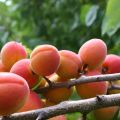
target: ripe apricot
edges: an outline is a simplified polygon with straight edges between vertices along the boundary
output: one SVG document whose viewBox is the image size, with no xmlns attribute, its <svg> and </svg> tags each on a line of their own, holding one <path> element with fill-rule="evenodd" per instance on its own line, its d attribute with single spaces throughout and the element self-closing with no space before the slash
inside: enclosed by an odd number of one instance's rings
<svg viewBox="0 0 120 120">
<path fill-rule="evenodd" d="M 39 109 L 44 107 L 44 104 L 40 97 L 39 98 L 38 94 L 33 91 L 30 91 L 30 94 L 27 100 L 24 105 L 18 112 L 30 111 L 31 110 Z"/>
<path fill-rule="evenodd" d="M 116 113 L 119 109 L 119 107 L 117 106 L 110 106 L 112 107 L 107 107 L 95 110 L 94 112 L 95 118 L 95 120 L 113 120 L 114 117 Z"/>
<path fill-rule="evenodd" d="M 21 76 L 27 81 L 30 88 L 34 87 L 36 85 L 39 78 L 39 76 L 32 72 L 30 65 L 30 59 L 23 59 L 19 61 L 14 64 L 11 69 L 10 72 L 13 73 L 17 74 Z"/>
<path fill-rule="evenodd" d="M 44 93 L 45 98 L 51 101 L 51 102 L 58 103 L 62 101 L 68 100 L 72 93 L 73 89 L 74 88 L 68 88 L 64 87 L 62 88 L 55 88 L 51 89 L 48 91 Z M 61 78 L 59 76 L 55 75 L 54 75 L 49 78 L 52 82 L 57 83 L 58 82 L 62 82 Z M 46 87 L 48 85 L 46 82 Z"/>
<path fill-rule="evenodd" d="M 14 41 L 12 41 L 7 43 L 2 47 L 1 52 L 1 59 L 3 63 L 8 70 L 10 70 L 10 69 L 14 63 L 20 60 L 21 59 L 27 58 L 26 57 L 27 55 L 25 49 L 22 45 L 22 44 L 19 43 Z"/>
<path fill-rule="evenodd" d="M 82 64 L 81 60 L 76 53 L 73 52 L 68 50 L 63 50 L 59 51 L 61 59 L 59 68 L 58 69 L 56 73 L 63 78 L 69 78 L 67 79 L 72 78 L 78 77 L 79 73 L 80 69 L 81 71 Z"/>
<path fill-rule="evenodd" d="M 95 97 L 97 95 L 106 94 L 107 90 L 107 83 L 105 82 L 91 82 L 93 83 L 89 83 L 79 84 L 75 86 L 76 88 L 76 90 L 79 96 L 84 99 L 89 98 Z M 100 72 L 96 70 L 91 70 L 93 71 L 87 71 L 89 72 L 84 75 L 88 76 L 100 75 Z"/>
<path fill-rule="evenodd" d="M 98 66 L 101 65 L 105 58 L 107 53 L 107 48 L 105 43 L 103 43 L 105 42 L 99 39 L 92 39 L 88 41 L 82 45 L 79 51 L 79 53 L 78 53 L 82 61 L 84 66 L 86 65 L 89 69 L 94 69 Z"/>
<path fill-rule="evenodd" d="M 60 60 L 60 56 L 58 52 L 57 48 L 51 45 L 47 45 L 47 44 L 45 45 L 40 45 L 33 50 L 30 56 L 31 63 L 31 67 L 33 71 L 34 72 L 39 75 L 44 76 L 48 76 L 52 74 L 57 71 L 57 70 L 59 66 Z"/>
<path fill-rule="evenodd" d="M 7 72 L 7 70 L 5 66 L 0 59 L 0 72 Z"/>
<path fill-rule="evenodd" d="M 103 71 L 105 74 L 119 73 L 120 71 L 120 56 L 112 54 L 108 54 L 110 55 L 107 55 L 102 65 Z"/>
<path fill-rule="evenodd" d="M 13 73 L 1 72 L 0 75 L 0 97 L 1 95 L 0 102 L 0 114 L 1 116 L 8 115 L 12 114 L 12 113 L 16 112 L 23 106 L 27 99 L 29 95 L 29 88 L 27 83 L 25 79 L 20 76 Z"/>
</svg>

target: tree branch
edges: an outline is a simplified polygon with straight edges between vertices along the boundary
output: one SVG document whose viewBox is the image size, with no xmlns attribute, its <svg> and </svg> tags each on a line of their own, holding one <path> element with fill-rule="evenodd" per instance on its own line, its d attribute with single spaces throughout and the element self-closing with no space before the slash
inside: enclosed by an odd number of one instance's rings
<svg viewBox="0 0 120 120">
<path fill-rule="evenodd" d="M 108 74 L 102 75 L 90 76 L 86 76 L 82 75 L 80 78 L 65 82 L 52 84 L 52 86 L 47 86 L 43 88 L 37 89 L 36 92 L 39 93 L 47 92 L 49 90 L 55 88 L 67 87 L 68 88 L 78 84 L 88 83 L 93 82 L 108 81 L 115 81 L 120 79 L 120 73 L 115 73 L 117 74 Z"/>
<path fill-rule="evenodd" d="M 20 113 L 16 113 L 11 115 L 11 116 L 6 117 L 3 119 L 4 118 L 0 118 L 0 120 L 43 120 L 59 115 L 69 113 L 78 112 L 82 112 L 80 113 L 84 114 L 88 113 L 96 109 L 106 107 L 112 106 L 116 106 L 120 105 L 120 94 L 114 94 L 112 95 L 103 95 L 99 96 L 99 98 L 102 100 L 98 100 L 98 97 L 94 97 L 94 98 L 87 99 L 74 101 L 65 101 L 57 105 L 50 107 L 48 107 L 36 110 Z"/>
<path fill-rule="evenodd" d="M 99 96 L 99 95 L 94 98 L 82 100 L 72 101 L 66 101 L 54 106 L 31 111 L 20 113 L 16 113 L 9 116 L 5 116 L 0 118 L 0 120 L 35 120 L 44 120 L 58 115 L 75 112 L 80 112 L 85 115 L 93 110 L 100 108 L 111 106 L 115 106 L 120 105 L 120 94 L 116 94 L 112 95 L 103 95 Z M 115 73 L 117 74 L 110 74 L 94 76 L 90 76 L 86 77 L 87 76 L 82 76 L 78 79 L 69 81 L 64 83 L 56 83 L 51 85 L 53 86 L 47 86 L 49 87 L 42 88 L 36 92 L 45 92 L 45 91 L 53 88 L 68 87 L 75 86 L 73 85 L 80 84 L 93 82 L 108 81 L 112 81 L 119 80 L 120 78 L 120 73 Z M 109 90 L 114 89 L 120 89 L 120 86 L 116 85 L 113 85 L 108 88 Z"/>
</svg>

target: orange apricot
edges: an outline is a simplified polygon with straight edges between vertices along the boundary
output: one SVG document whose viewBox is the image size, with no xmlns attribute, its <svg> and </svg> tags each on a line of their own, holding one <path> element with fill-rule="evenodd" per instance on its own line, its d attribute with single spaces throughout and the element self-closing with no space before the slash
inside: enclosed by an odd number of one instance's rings
<svg viewBox="0 0 120 120">
<path fill-rule="evenodd" d="M 48 44 L 44 45 L 41 45 L 35 48 L 32 52 L 30 56 L 31 63 L 31 67 L 33 71 L 34 72 L 39 75 L 44 76 L 48 76 L 52 74 L 57 71 L 57 70 L 59 66 L 60 60 L 60 56 L 58 51 L 57 48 L 51 45 L 47 45 Z"/>
<path fill-rule="evenodd" d="M 107 55 L 102 65 L 103 71 L 103 73 L 108 74 L 116 73 L 120 73 L 120 56 L 112 54 L 108 54 L 110 55 Z"/>
<path fill-rule="evenodd" d="M 83 63 L 83 67 L 84 66 L 86 65 L 89 69 L 94 69 L 98 66 L 101 65 L 105 58 L 107 53 L 107 48 L 105 43 L 103 43 L 105 42 L 99 39 L 92 39 L 88 41 L 82 45 L 79 51 L 79 53 L 78 53 Z"/>
<path fill-rule="evenodd" d="M 94 112 L 95 120 L 113 120 L 114 117 L 116 113 L 119 109 L 119 107 L 117 106 L 110 106 L 112 107 L 107 107 L 95 110 Z"/>
<path fill-rule="evenodd" d="M 73 78 L 78 77 L 79 73 L 80 69 L 81 71 L 82 64 L 81 60 L 76 53 L 73 52 L 68 50 L 63 50 L 59 51 L 61 58 L 60 65 L 56 73 L 63 78 Z"/>
<path fill-rule="evenodd" d="M 75 86 L 76 88 L 76 90 L 79 96 L 84 99 L 89 98 L 90 98 L 94 97 L 98 95 L 105 94 L 107 93 L 107 83 L 103 81 L 104 82 L 95 82 L 89 83 L 79 84 Z M 84 75 L 88 76 L 100 75 L 100 72 L 96 70 L 91 70 L 93 71 L 87 71 L 89 72 Z"/>
<path fill-rule="evenodd" d="M 63 87 L 61 88 L 55 88 L 51 89 L 43 94 L 44 95 L 46 99 L 50 100 L 51 102 L 58 103 L 69 99 L 73 91 L 73 88 L 69 88 Z M 51 79 L 49 80 L 55 83 L 59 82 L 63 82 L 62 81 L 61 79 L 63 79 L 58 76 L 58 75 L 54 75 L 52 76 L 48 79 Z M 48 85 L 46 82 L 46 87 Z"/>
<path fill-rule="evenodd" d="M 33 91 L 30 91 L 30 94 L 27 100 L 24 105 L 18 112 L 30 111 L 31 110 L 39 109 L 44 107 L 44 103 L 43 102 L 39 96 L 38 94 Z"/>
<path fill-rule="evenodd" d="M 10 69 L 14 63 L 22 59 L 26 58 L 27 55 L 25 49 L 22 45 L 22 44 L 19 43 L 14 41 L 12 41 L 7 43 L 2 47 L 1 52 L 1 59 L 3 63 L 8 70 L 10 70 Z"/>
<path fill-rule="evenodd" d="M 29 88 L 27 83 L 25 79 L 20 76 L 13 73 L 1 72 L 0 75 L 0 97 L 1 95 L 0 102 L 0 115 L 3 116 L 9 115 L 13 113 L 18 111 L 25 103 L 29 95 Z"/>
<path fill-rule="evenodd" d="M 8 71 L 5 66 L 0 59 L 0 72 L 7 72 Z"/>
<path fill-rule="evenodd" d="M 39 76 L 32 72 L 30 65 L 30 59 L 23 59 L 19 61 L 14 64 L 11 69 L 10 72 L 13 73 L 17 74 L 21 76 L 27 81 L 30 88 L 34 87 L 36 85 L 39 78 Z"/>
</svg>

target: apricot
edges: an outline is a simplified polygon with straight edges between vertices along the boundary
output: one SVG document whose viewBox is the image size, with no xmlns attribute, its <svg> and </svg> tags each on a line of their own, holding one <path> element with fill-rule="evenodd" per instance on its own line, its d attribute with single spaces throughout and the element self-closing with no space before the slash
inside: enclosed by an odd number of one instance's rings
<svg viewBox="0 0 120 120">
<path fill-rule="evenodd" d="M 30 91 L 30 94 L 27 100 L 24 105 L 18 112 L 23 112 L 32 110 L 39 109 L 44 107 L 44 103 L 43 102 L 39 96 L 38 94 L 33 91 Z"/>
<path fill-rule="evenodd" d="M 30 59 L 23 59 L 19 61 L 14 64 L 11 69 L 10 72 L 13 73 L 17 74 L 21 76 L 27 81 L 30 88 L 32 88 L 36 85 L 39 78 L 39 76 L 32 72 L 30 65 Z"/>
<path fill-rule="evenodd" d="M 25 49 L 22 45 L 22 44 L 19 43 L 14 41 L 12 41 L 7 43 L 2 47 L 1 52 L 1 59 L 3 63 L 8 70 L 10 70 L 10 69 L 14 63 L 22 59 L 26 58 L 27 55 Z"/>
<path fill-rule="evenodd" d="M 114 117 L 116 113 L 119 109 L 119 107 L 117 106 L 110 106 L 112 107 L 107 107 L 95 110 L 94 112 L 95 120 L 113 120 Z"/>
<path fill-rule="evenodd" d="M 60 56 L 58 51 L 57 48 L 51 45 L 47 45 L 47 44 L 45 45 L 40 45 L 33 50 L 30 56 L 31 63 L 31 67 L 34 73 L 35 73 L 42 76 L 48 76 L 52 74 L 57 71 L 58 68 L 60 63 Z"/>
<path fill-rule="evenodd" d="M 103 81 L 104 82 L 95 82 L 89 83 L 79 84 L 75 86 L 76 88 L 76 90 L 79 96 L 84 99 L 89 98 L 95 97 L 97 95 L 106 94 L 107 92 L 107 83 Z M 96 70 L 91 70 L 93 71 L 89 71 L 84 75 L 89 76 L 100 75 L 100 72 Z"/>
<path fill-rule="evenodd" d="M 0 97 L 1 95 L 0 102 L 0 115 L 3 116 L 9 115 L 13 113 L 18 111 L 25 103 L 29 95 L 29 87 L 25 79 L 20 76 L 13 73 L 1 72 L 0 75 Z"/>
<path fill-rule="evenodd" d="M 80 57 L 83 63 L 83 66 L 87 66 L 89 70 L 90 69 L 94 69 L 98 66 L 101 65 L 105 58 L 107 53 L 107 49 L 106 44 L 102 40 L 95 38 L 96 39 L 92 39 L 83 44 L 80 49 L 78 54 L 79 54 Z"/>
<path fill-rule="evenodd" d="M 7 70 L 5 66 L 0 59 L 0 72 L 7 72 Z"/>
<path fill-rule="evenodd" d="M 82 66 L 82 64 L 81 60 L 76 53 L 73 52 L 68 50 L 63 50 L 59 51 L 61 58 L 60 65 L 56 73 L 63 78 L 69 78 L 67 79 L 72 78 L 78 77 L 80 71 Z"/>
<path fill-rule="evenodd" d="M 107 55 L 102 65 L 103 71 L 103 73 L 107 74 L 118 73 L 120 72 L 120 56 L 112 54 L 108 54 L 110 55 Z"/>
<path fill-rule="evenodd" d="M 61 102 L 69 99 L 72 93 L 73 89 L 74 88 L 69 88 L 64 87 L 60 88 L 55 88 L 51 89 L 43 94 L 45 97 L 47 99 L 54 103 L 60 103 Z M 62 82 L 61 78 L 57 75 L 54 75 L 49 78 L 50 80 L 51 81 L 55 83 L 60 82 Z M 47 82 L 45 86 L 49 85 L 47 84 Z"/>
<path fill-rule="evenodd" d="M 47 120 L 66 120 L 68 119 L 64 116 L 66 115 L 58 115 L 60 116 L 53 117 Z"/>
</svg>

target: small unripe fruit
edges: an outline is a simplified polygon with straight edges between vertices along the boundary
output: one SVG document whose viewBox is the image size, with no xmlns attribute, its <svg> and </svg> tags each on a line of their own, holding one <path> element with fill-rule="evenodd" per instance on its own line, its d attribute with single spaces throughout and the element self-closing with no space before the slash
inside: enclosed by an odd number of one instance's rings
<svg viewBox="0 0 120 120">
<path fill-rule="evenodd" d="M 103 73 L 107 74 L 120 73 L 120 56 L 112 54 L 108 54 L 110 55 L 107 55 L 102 65 L 103 71 Z"/>
<path fill-rule="evenodd" d="M 11 70 L 10 69 L 14 63 L 22 59 L 26 58 L 27 55 L 25 49 L 22 45 L 23 44 L 21 44 L 17 42 L 12 41 L 7 43 L 6 43 L 1 50 L 1 59 L 3 63 L 7 69 L 7 70 Z"/>
<path fill-rule="evenodd" d="M 101 65 L 105 58 L 107 53 L 107 48 L 105 43 L 103 43 L 105 42 L 99 39 L 92 39 L 88 41 L 82 45 L 79 51 L 79 53 L 78 53 L 82 61 L 83 65 L 87 65 L 88 69 L 94 69 L 98 66 Z"/>
<path fill-rule="evenodd" d="M 84 99 L 89 98 L 90 98 L 94 97 L 98 95 L 105 94 L 107 93 L 107 86 L 106 82 L 102 81 L 104 82 L 96 82 L 88 83 L 80 84 L 76 85 L 76 90 L 79 96 Z M 96 70 L 92 70 L 94 71 L 87 71 L 89 72 L 84 75 L 88 76 L 100 75 L 100 72 Z"/>
<path fill-rule="evenodd" d="M 39 98 L 38 94 L 33 91 L 30 91 L 30 94 L 27 100 L 24 105 L 18 112 L 30 111 L 31 110 L 39 109 L 44 107 L 44 104 L 40 97 Z"/>
<path fill-rule="evenodd" d="M 13 73 L 1 72 L 0 75 L 0 97 L 1 95 L 0 102 L 0 115 L 3 116 L 9 115 L 13 113 L 18 111 L 25 103 L 29 95 L 29 88 L 27 83 L 25 79 L 21 77 L 20 76 Z"/>
<path fill-rule="evenodd" d="M 48 76 L 52 74 L 57 71 L 57 70 L 59 66 L 60 60 L 60 56 L 58 52 L 57 48 L 51 45 L 41 45 L 37 47 L 32 51 L 32 52 L 30 56 L 31 63 L 31 67 L 34 73 L 35 73 L 42 76 Z"/>
<path fill-rule="evenodd" d="M 36 85 L 39 78 L 39 76 L 33 73 L 30 66 L 30 60 L 28 59 L 23 59 L 19 61 L 14 64 L 11 69 L 10 72 L 13 73 L 20 75 L 22 77 L 27 81 L 30 88 L 34 87 Z"/>
<path fill-rule="evenodd" d="M 113 107 L 109 107 L 98 109 L 94 111 L 95 119 L 96 120 L 113 120 L 114 117 L 116 113 L 119 109 L 119 107 L 117 106 L 111 106 Z"/>
<path fill-rule="evenodd" d="M 78 77 L 79 73 L 80 69 L 81 71 L 82 64 L 81 60 L 76 53 L 73 52 L 68 50 L 63 50 L 59 51 L 61 58 L 60 65 L 57 71 L 57 74 L 63 78 L 69 78 L 67 79 Z"/>
</svg>

